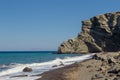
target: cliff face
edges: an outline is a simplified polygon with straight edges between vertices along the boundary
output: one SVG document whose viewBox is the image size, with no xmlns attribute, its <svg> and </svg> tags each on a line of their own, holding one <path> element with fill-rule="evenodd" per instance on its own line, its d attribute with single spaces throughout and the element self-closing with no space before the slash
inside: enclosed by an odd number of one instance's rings
<svg viewBox="0 0 120 80">
<path fill-rule="evenodd" d="M 120 12 L 115 12 L 113 13 L 108 13 L 101 15 L 96 16 L 84 21 L 82 21 L 82 30 L 81 32 L 76 38 L 70 39 L 69 40 L 62 43 L 58 49 L 58 53 L 86 53 L 99 52 L 103 51 L 108 52 L 119 51 L 120 49 Z"/>
</svg>

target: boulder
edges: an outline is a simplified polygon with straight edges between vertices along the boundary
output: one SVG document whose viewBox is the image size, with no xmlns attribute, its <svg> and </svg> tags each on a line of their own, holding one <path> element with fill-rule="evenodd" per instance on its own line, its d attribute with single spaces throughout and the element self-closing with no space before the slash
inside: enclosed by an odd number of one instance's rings
<svg viewBox="0 0 120 80">
<path fill-rule="evenodd" d="M 87 53 L 100 52 L 104 51 L 105 52 L 110 52 L 119 51 L 120 49 L 120 11 L 116 12 L 110 13 L 108 13 L 96 16 L 93 17 L 87 20 L 83 21 L 82 22 L 82 29 L 80 33 L 79 32 L 78 36 L 72 39 L 67 40 L 69 41 L 65 41 L 59 46 L 58 50 L 58 53 Z"/>
<path fill-rule="evenodd" d="M 32 72 L 32 68 L 26 67 L 23 69 L 23 72 Z"/>
</svg>

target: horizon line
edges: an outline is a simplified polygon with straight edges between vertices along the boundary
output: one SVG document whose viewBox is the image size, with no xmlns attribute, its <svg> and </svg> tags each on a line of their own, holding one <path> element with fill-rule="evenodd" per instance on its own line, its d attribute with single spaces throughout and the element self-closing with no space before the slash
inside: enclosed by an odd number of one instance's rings
<svg viewBox="0 0 120 80">
<path fill-rule="evenodd" d="M 1 52 L 58 52 L 54 50 L 46 50 L 42 51 L 44 50 L 38 51 L 39 50 L 33 51 L 29 50 L 31 51 L 0 51 Z"/>
</svg>

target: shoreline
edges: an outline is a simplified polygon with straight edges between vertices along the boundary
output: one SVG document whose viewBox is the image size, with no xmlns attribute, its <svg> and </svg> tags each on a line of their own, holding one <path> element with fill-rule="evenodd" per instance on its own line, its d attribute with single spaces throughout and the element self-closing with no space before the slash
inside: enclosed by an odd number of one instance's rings
<svg viewBox="0 0 120 80">
<path fill-rule="evenodd" d="M 119 60 L 114 58 L 115 57 L 120 56 L 120 53 L 118 52 L 108 52 L 102 53 L 103 52 L 94 55 L 92 59 L 89 59 L 81 62 L 77 62 L 73 64 L 60 68 L 48 71 L 41 74 L 35 76 L 42 76 L 42 77 L 35 80 L 109 80 L 111 79 L 112 80 L 116 79 L 114 80 L 118 80 L 118 78 L 120 78 L 120 69 L 119 65 L 120 66 L 119 62 L 120 62 Z M 113 67 L 118 67 L 117 70 L 118 68 L 119 72 L 118 70 L 119 75 L 115 73 L 116 68 L 114 69 Z"/>
<path fill-rule="evenodd" d="M 70 56 L 69 58 L 69 55 L 65 55 L 67 56 L 62 59 L 63 58 L 56 58 L 53 60 L 41 63 L 24 64 L 18 64 L 12 65 L 13 66 L 12 68 L 4 70 L 0 72 L 0 76 L 2 79 L 0 80 L 10 80 L 8 79 L 12 80 L 11 79 L 19 80 L 23 79 L 21 80 L 34 80 L 40 77 L 35 75 L 37 75 L 45 72 L 48 71 L 62 67 L 67 66 L 65 65 L 70 65 L 76 62 L 80 62 L 87 59 L 91 58 L 91 57 L 94 53 L 93 54 L 81 55 L 80 54 L 75 56 Z M 23 69 L 27 68 L 25 67 L 30 68 L 33 70 L 30 72 L 23 72 Z M 9 65 L 7 66 L 9 67 Z M 11 66 L 10 64 L 10 68 Z"/>
</svg>

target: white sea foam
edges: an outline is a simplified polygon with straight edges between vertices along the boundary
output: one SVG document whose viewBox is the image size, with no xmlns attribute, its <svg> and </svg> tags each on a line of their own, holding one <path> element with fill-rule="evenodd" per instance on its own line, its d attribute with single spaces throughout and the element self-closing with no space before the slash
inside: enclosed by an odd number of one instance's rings
<svg viewBox="0 0 120 80">
<path fill-rule="evenodd" d="M 72 57 L 68 57 L 64 59 L 57 58 L 54 60 L 46 62 L 40 63 L 25 64 L 18 64 L 14 65 L 14 68 L 13 65 L 9 68 L 11 69 L 5 70 L 0 72 L 0 80 L 33 80 L 39 77 L 37 76 L 31 77 L 31 75 L 34 75 L 43 73 L 43 72 L 51 70 L 56 68 L 63 67 L 62 64 L 60 67 L 61 62 L 62 63 L 65 65 L 69 65 L 74 63 L 75 62 L 80 62 L 87 59 L 91 58 L 95 53 L 92 54 L 91 54 L 80 56 Z M 31 67 L 33 70 L 33 72 L 27 73 L 22 72 L 22 70 L 26 67 Z M 16 76 L 17 75 L 28 75 L 28 77 L 18 78 L 20 77 L 14 78 L 10 78 L 10 76 Z M 58 67 L 51 67 L 55 65 Z"/>
</svg>

